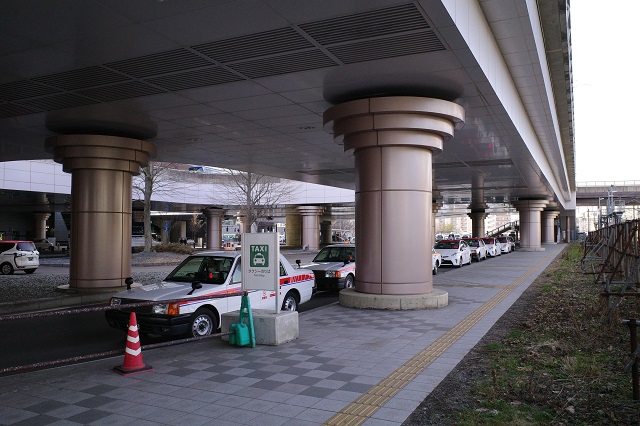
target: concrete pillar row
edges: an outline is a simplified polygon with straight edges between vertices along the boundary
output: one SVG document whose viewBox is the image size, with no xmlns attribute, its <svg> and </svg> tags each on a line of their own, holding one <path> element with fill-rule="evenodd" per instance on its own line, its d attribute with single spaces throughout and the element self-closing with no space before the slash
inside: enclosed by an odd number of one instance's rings
<svg viewBox="0 0 640 426">
<path fill-rule="evenodd" d="M 452 102 L 430 98 L 397 96 L 363 99 L 342 103 L 331 108 L 324 113 L 324 124 L 333 131 L 335 142 L 344 144 L 345 151 L 354 150 L 356 172 L 355 198 L 358 275 L 356 282 L 354 301 L 347 302 L 341 291 L 341 303 L 361 307 L 376 307 L 387 302 L 390 309 L 415 309 L 447 305 L 448 293 L 439 291 L 441 298 L 432 298 L 433 285 L 430 259 L 433 239 L 432 220 L 432 154 L 442 151 L 444 140 L 452 137 L 456 125 L 463 122 L 464 108 Z"/>
<path fill-rule="evenodd" d="M 432 242 L 435 243 L 436 227 L 436 215 L 438 211 L 442 208 L 443 204 L 441 201 L 437 201 L 438 199 L 441 200 L 441 196 L 440 198 L 434 198 L 436 197 L 435 193 L 438 191 L 434 191 L 432 194 L 432 216 L 431 221 L 432 235 L 431 233 L 432 238 Z"/>
<path fill-rule="evenodd" d="M 546 209 L 541 212 L 542 218 L 542 244 L 555 244 L 555 230 L 554 221 L 560 214 L 560 210 L 548 210 Z"/>
<path fill-rule="evenodd" d="M 545 249 L 541 247 L 541 213 L 549 202 L 547 199 L 520 199 L 512 203 L 519 213 L 520 237 L 520 249 L 524 251 L 542 251 Z"/>
<path fill-rule="evenodd" d="M 319 219 L 324 210 L 324 207 L 318 206 L 298 206 L 297 209 L 302 218 L 302 247 L 309 250 L 319 250 L 319 234 L 320 228 L 319 223 Z"/>
<path fill-rule="evenodd" d="M 222 250 L 222 221 L 225 214 L 225 210 L 214 208 L 202 209 L 207 221 L 207 249 L 212 250 Z"/>
<path fill-rule="evenodd" d="M 126 280 L 131 274 L 132 176 L 140 173 L 140 167 L 147 165 L 156 151 L 155 146 L 147 141 L 113 136 L 79 134 L 50 137 L 45 142 L 46 149 L 53 154 L 55 161 L 62 164 L 64 171 L 72 174 L 71 193 L 71 236 L 70 277 L 69 288 L 86 290 L 111 289 L 124 286 Z"/>
<path fill-rule="evenodd" d="M 472 221 L 472 236 L 481 238 L 485 236 L 485 220 L 487 216 L 486 211 L 488 207 L 484 199 L 484 174 L 474 174 L 472 177 L 471 203 L 468 207 L 471 211 L 468 215 Z"/>
<path fill-rule="evenodd" d="M 42 239 L 46 238 L 46 223 L 52 213 L 44 212 L 35 212 L 34 215 L 34 231 L 35 229 L 34 235 L 34 239 Z"/>
</svg>

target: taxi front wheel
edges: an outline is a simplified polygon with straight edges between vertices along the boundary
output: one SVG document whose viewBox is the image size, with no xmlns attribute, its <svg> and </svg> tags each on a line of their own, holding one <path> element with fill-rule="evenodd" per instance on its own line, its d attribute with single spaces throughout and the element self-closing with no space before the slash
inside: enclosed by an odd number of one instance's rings
<svg viewBox="0 0 640 426">
<path fill-rule="evenodd" d="M 284 298 L 281 310 L 284 311 L 296 311 L 297 309 L 298 302 L 296 296 L 290 292 Z"/>
<path fill-rule="evenodd" d="M 196 311 L 192 316 L 190 323 L 189 332 L 192 337 L 198 337 L 207 336 L 215 332 L 218 328 L 214 313 L 210 310 L 205 308 L 201 308 Z"/>
</svg>

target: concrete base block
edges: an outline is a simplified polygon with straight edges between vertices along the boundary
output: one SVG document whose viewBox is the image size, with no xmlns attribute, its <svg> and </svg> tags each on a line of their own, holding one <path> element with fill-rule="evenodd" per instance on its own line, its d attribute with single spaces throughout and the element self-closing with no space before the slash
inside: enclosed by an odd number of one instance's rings
<svg viewBox="0 0 640 426">
<path fill-rule="evenodd" d="M 269 310 L 257 310 L 252 310 L 255 335 L 257 345 L 267 345 L 276 346 L 297 339 L 299 336 L 298 312 L 285 311 L 277 314 L 273 311 Z M 221 315 L 221 332 L 228 332 L 230 328 L 231 324 L 238 322 L 239 316 L 239 311 L 226 313 Z M 222 336 L 222 340 L 229 341 L 229 336 Z"/>
<path fill-rule="evenodd" d="M 345 289 L 339 292 L 339 302 L 342 306 L 363 309 L 402 310 L 408 310 L 431 309 L 444 307 L 448 305 L 448 292 L 434 288 L 431 293 L 426 294 L 406 295 L 387 295 L 360 293 L 352 289 Z"/>
</svg>

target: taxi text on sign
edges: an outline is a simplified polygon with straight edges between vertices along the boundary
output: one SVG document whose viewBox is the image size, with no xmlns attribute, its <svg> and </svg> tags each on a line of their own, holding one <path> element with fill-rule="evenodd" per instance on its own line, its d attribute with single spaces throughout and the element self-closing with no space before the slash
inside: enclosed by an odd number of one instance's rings
<svg viewBox="0 0 640 426">
<path fill-rule="evenodd" d="M 242 235 L 242 284 L 243 290 L 266 290 L 277 291 L 279 282 L 279 245 L 277 233 L 246 233 Z"/>
</svg>

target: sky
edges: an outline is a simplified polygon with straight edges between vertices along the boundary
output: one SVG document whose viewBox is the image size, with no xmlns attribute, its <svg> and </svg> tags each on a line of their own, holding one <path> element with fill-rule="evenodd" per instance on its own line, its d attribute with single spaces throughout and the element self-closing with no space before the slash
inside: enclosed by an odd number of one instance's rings
<svg viewBox="0 0 640 426">
<path fill-rule="evenodd" d="M 640 181 L 640 143 L 633 128 L 634 123 L 640 123 L 640 86 L 638 44 L 640 40 L 640 0 L 618 0 L 611 3 L 600 0 L 572 0 L 571 5 L 571 22 L 576 168 L 576 183 L 599 181 Z"/>
</svg>

